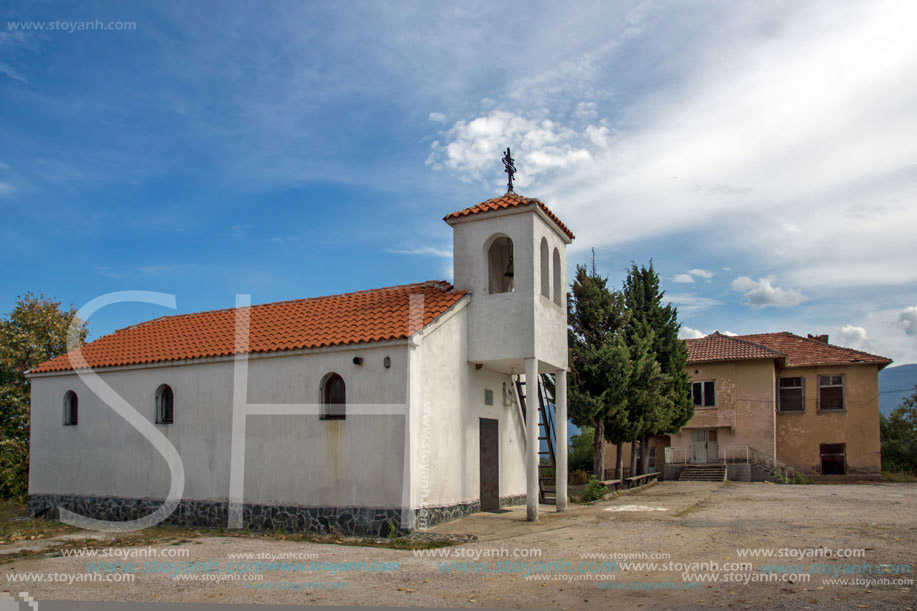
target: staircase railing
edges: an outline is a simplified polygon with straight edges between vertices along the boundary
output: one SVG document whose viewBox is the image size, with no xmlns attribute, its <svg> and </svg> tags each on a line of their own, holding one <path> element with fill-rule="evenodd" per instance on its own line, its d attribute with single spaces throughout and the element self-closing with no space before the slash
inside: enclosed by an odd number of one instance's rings
<svg viewBox="0 0 917 611">
<path fill-rule="evenodd" d="M 549 395 L 545 379 L 546 373 L 538 376 L 535 384 L 539 403 L 538 410 L 538 449 L 539 463 L 538 467 L 539 475 L 539 494 L 541 502 L 554 502 L 553 498 L 548 498 L 545 482 L 553 481 L 556 464 L 555 448 L 556 444 L 556 432 L 554 422 L 556 416 L 552 418 L 550 408 L 555 408 L 553 397 Z M 525 382 L 517 378 L 515 384 L 520 409 L 524 426 L 527 426 L 526 402 L 528 393 Z M 546 443 L 547 449 L 542 450 L 542 442 Z"/>
<path fill-rule="evenodd" d="M 803 479 L 802 474 L 788 465 L 750 446 L 725 446 L 723 450 L 723 463 L 746 463 L 760 467 L 777 477 L 783 479 L 784 483 L 795 483 Z"/>
<path fill-rule="evenodd" d="M 665 463 L 670 464 L 687 464 L 688 460 L 687 448 L 681 447 L 665 447 Z"/>
</svg>

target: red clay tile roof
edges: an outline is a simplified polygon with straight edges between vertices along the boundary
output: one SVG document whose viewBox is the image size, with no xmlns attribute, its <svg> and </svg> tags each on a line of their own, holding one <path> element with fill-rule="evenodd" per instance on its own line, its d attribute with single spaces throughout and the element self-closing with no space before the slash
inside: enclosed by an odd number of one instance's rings
<svg viewBox="0 0 917 611">
<path fill-rule="evenodd" d="M 851 364 L 876 364 L 883 367 L 891 363 L 890 359 L 800 336 L 787 332 L 733 336 L 728 336 L 716 332 L 703 338 L 686 340 L 690 363 L 769 358 L 783 359 L 786 367 L 799 366 Z"/>
<path fill-rule="evenodd" d="M 382 288 L 352 293 L 251 306 L 249 349 L 241 352 L 259 353 L 361 343 L 405 338 L 429 324 L 456 304 L 465 293 L 442 281 L 429 282 Z M 207 312 L 163 317 L 119 330 L 82 346 L 81 353 L 91 368 L 99 368 L 231 355 L 236 353 L 234 346 L 236 308 Z M 38 365 L 30 373 L 74 370 L 68 353 Z M 410 298 L 415 295 L 423 297 L 423 319 L 410 322 Z"/>
<path fill-rule="evenodd" d="M 504 195 L 499 197 L 493 198 L 462 210 L 450 213 L 444 217 L 444 221 L 449 222 L 450 220 L 481 213 L 506 209 L 535 204 L 572 240 L 576 237 L 544 203 L 537 199 L 527 197 L 514 193 L 509 192 Z"/>
<path fill-rule="evenodd" d="M 689 356 L 689 362 L 694 363 L 716 361 L 755 359 L 781 359 L 785 357 L 783 353 L 759 344 L 750 342 L 733 336 L 728 336 L 715 332 L 702 338 L 686 340 Z"/>
<path fill-rule="evenodd" d="M 787 355 L 787 366 L 798 366 L 858 363 L 863 364 L 877 364 L 883 367 L 891 363 L 891 359 L 844 347 L 833 345 L 814 339 L 806 338 L 787 332 L 743 335 L 738 338 L 777 350 Z"/>
</svg>

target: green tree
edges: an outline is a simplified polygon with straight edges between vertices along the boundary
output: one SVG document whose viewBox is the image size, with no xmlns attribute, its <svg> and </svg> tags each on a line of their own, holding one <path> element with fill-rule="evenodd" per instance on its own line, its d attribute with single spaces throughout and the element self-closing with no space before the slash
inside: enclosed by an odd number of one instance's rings
<svg viewBox="0 0 917 611">
<path fill-rule="evenodd" d="M 584 266 L 577 266 L 568 306 L 570 376 L 568 381 L 569 413 L 574 423 L 581 428 L 588 426 L 593 428 L 593 470 L 601 479 L 604 469 L 605 441 L 615 441 L 626 428 L 626 387 L 630 373 L 629 354 L 621 334 L 627 319 L 621 294 L 608 289 L 607 280 L 596 273 L 594 262 L 591 271 Z"/>
<path fill-rule="evenodd" d="M 883 468 L 890 471 L 907 471 L 917 474 L 917 385 L 915 385 L 915 392 L 890 413 L 888 417 L 881 415 L 881 445 Z"/>
<path fill-rule="evenodd" d="M 27 494 L 28 482 L 30 384 L 24 372 L 43 362 L 66 352 L 68 331 L 73 321 L 77 319 L 76 338 L 81 345 L 86 340 L 87 326 L 76 318 L 76 308 L 62 309 L 60 302 L 28 293 L 18 299 L 14 309 L 0 321 L 0 496 L 22 498 Z"/>
<path fill-rule="evenodd" d="M 571 439 L 568 457 L 568 467 L 569 471 L 590 471 L 593 466 L 593 449 L 594 431 L 591 427 L 587 426 L 582 428 L 579 434 L 573 435 Z"/>
<path fill-rule="evenodd" d="M 645 472 L 646 460 L 641 460 L 638 471 L 636 442 L 641 443 L 641 459 L 646 457 L 647 440 L 651 432 L 661 427 L 667 416 L 668 401 L 665 395 L 665 380 L 653 349 L 655 335 L 646 322 L 638 321 L 632 323 L 629 329 L 629 351 L 631 358 L 631 373 L 627 390 L 627 407 L 631 448 L 631 456 L 630 471 L 631 475 Z"/>
<path fill-rule="evenodd" d="M 676 432 L 694 415 L 693 402 L 690 398 L 690 378 L 686 371 L 687 361 L 687 347 L 678 337 L 680 326 L 677 319 L 677 307 L 662 302 L 665 294 L 660 288 L 660 281 L 651 261 L 648 267 L 632 264 L 622 288 L 626 310 L 630 318 L 625 334 L 629 348 L 641 357 L 635 361 L 635 369 L 644 371 L 635 381 L 633 391 L 627 398 L 632 403 L 637 395 L 643 397 L 632 407 L 630 419 L 640 425 L 634 427 L 633 441 L 640 440 L 644 449 L 648 447 L 648 438 L 653 435 Z M 646 471 L 648 450 L 641 452 L 641 473 Z M 651 359 L 658 364 L 658 372 L 650 364 Z M 649 350 L 643 345 L 648 342 Z"/>
</svg>

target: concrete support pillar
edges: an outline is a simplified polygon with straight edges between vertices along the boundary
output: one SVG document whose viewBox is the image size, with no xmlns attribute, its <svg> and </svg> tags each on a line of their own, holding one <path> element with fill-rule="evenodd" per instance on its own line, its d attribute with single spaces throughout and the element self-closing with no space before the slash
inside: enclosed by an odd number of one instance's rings
<svg viewBox="0 0 917 611">
<path fill-rule="evenodd" d="M 539 512 L 539 451 L 540 447 L 539 436 L 539 408 L 538 387 L 538 361 L 534 358 L 530 358 L 525 361 L 526 383 L 525 387 L 526 407 L 526 437 L 527 441 L 526 452 L 527 498 L 527 521 L 537 521 Z"/>
<path fill-rule="evenodd" d="M 556 442 L 556 512 L 564 512 L 567 507 L 568 452 L 567 429 L 567 370 L 560 370 L 555 373 Z"/>
</svg>

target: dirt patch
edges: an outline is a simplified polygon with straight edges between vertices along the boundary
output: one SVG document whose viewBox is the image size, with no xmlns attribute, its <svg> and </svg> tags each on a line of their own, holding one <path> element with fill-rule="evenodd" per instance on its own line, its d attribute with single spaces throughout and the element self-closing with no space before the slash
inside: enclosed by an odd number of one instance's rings
<svg viewBox="0 0 917 611">
<path fill-rule="evenodd" d="M 264 570 L 256 580 L 178 580 L 172 572 L 137 571 L 131 583 L 51 583 L 34 575 L 86 575 L 95 559 L 59 555 L 17 559 L 0 568 L 5 590 L 27 590 L 38 599 L 215 602 L 248 602 L 269 604 L 388 605 L 425 607 L 602 608 L 656 608 L 727 607 L 761 609 L 844 608 L 903 609 L 916 607 L 913 574 L 889 573 L 910 565 L 917 554 L 917 484 L 807 486 L 666 482 L 653 487 L 559 514 L 546 505 L 538 524 L 526 523 L 524 509 L 515 509 L 505 514 L 479 514 L 430 529 L 429 537 L 475 536 L 479 539 L 437 549 L 410 550 L 353 546 L 262 536 L 200 536 L 175 545 L 160 543 L 151 548 L 187 550 L 181 561 L 224 565 L 243 554 L 249 558 L 300 558 L 300 569 Z M 775 568 L 793 565 L 806 570 L 770 579 Z M 866 565 L 877 568 L 874 574 L 847 574 L 840 571 Z M 559 566 L 555 573 L 539 573 L 535 564 Z M 322 588 L 292 589 L 289 584 L 322 583 Z M 831 550 L 829 556 L 793 557 L 821 550 Z M 614 571 L 600 571 L 601 564 L 617 563 Z M 206 575 L 217 577 L 230 575 L 212 568 Z M 639 509 L 629 511 L 605 511 L 629 505 Z M 861 556 L 843 557 L 844 550 L 856 550 Z M 854 583 L 854 579 L 873 579 L 872 585 Z M 32 581 L 11 577 L 33 573 Z M 821 573 L 809 570 L 815 564 L 823 567 Z"/>
</svg>

